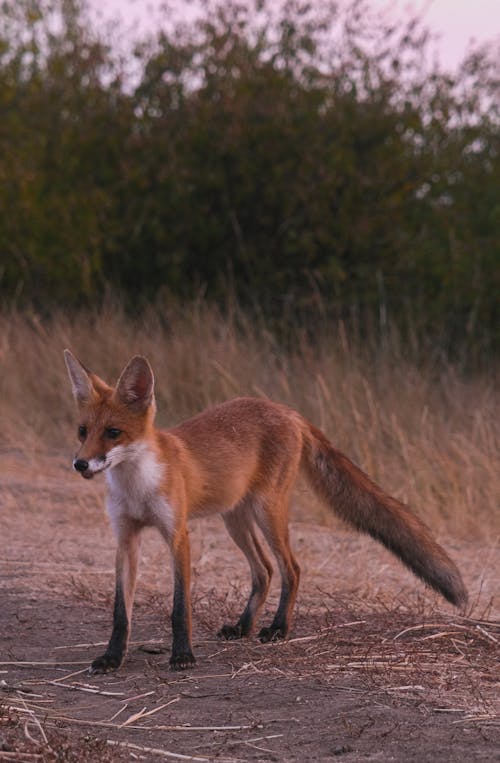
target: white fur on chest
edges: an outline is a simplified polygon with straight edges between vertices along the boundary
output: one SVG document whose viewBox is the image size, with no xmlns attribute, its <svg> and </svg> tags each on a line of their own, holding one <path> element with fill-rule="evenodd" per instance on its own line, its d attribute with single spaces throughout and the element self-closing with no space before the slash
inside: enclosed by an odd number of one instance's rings
<svg viewBox="0 0 500 763">
<path fill-rule="evenodd" d="M 147 525 L 158 525 L 160 529 L 172 534 L 174 530 L 174 518 L 172 509 L 161 490 L 166 465 L 159 462 L 155 454 L 145 441 L 127 446 L 116 446 L 112 453 L 112 461 L 116 464 L 106 471 L 108 489 L 107 508 L 115 534 L 117 535 L 122 519 L 126 517 Z"/>
</svg>

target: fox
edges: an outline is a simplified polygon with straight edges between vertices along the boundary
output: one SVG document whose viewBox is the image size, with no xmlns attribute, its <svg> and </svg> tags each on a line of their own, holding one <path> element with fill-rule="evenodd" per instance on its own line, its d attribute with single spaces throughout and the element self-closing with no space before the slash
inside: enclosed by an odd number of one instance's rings
<svg viewBox="0 0 500 763">
<path fill-rule="evenodd" d="M 371 536 L 399 558 L 413 573 L 457 607 L 465 607 L 468 595 L 458 568 L 425 525 L 406 505 L 388 494 L 328 440 L 324 433 L 292 408 L 265 398 L 239 397 L 211 407 L 166 431 L 154 426 L 156 410 L 153 370 L 145 357 L 135 354 L 123 369 L 114 388 L 86 368 L 68 349 L 63 353 L 78 413 L 78 437 L 81 444 L 73 460 L 73 468 L 86 480 L 104 472 L 107 485 L 107 509 L 116 541 L 116 573 L 112 631 L 106 650 L 91 663 L 90 673 L 102 673 L 119 668 L 126 654 L 131 625 L 142 529 L 149 525 L 157 529 L 170 549 L 173 565 L 173 584 L 171 670 L 184 670 L 194 666 L 190 588 L 190 549 L 187 521 L 219 512 L 231 538 L 243 553 L 250 568 L 251 585 L 248 601 L 236 624 L 224 624 L 217 635 L 230 641 L 251 635 L 269 589 L 273 568 L 261 541 L 262 536 L 274 556 L 281 579 L 280 600 L 271 623 L 257 633 L 261 643 L 284 639 L 289 634 L 301 569 L 291 549 L 289 534 L 289 502 L 292 488 L 300 471 L 325 505 L 354 528 Z"/>
</svg>

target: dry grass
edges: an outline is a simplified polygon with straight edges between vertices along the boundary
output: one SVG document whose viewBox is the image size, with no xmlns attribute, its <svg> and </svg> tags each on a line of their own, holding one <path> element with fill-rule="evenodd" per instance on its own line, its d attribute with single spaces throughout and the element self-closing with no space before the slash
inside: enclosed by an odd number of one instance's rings
<svg viewBox="0 0 500 763">
<path fill-rule="evenodd" d="M 305 333 L 297 330 L 286 351 L 268 329 L 234 313 L 226 317 L 202 302 L 183 308 L 153 309 L 135 321 L 126 317 L 119 305 L 111 304 L 105 310 L 67 315 L 62 313 L 44 321 L 34 314 L 13 312 L 0 315 L 0 421 L 0 448 L 40 453 L 71 453 L 74 446 L 75 415 L 61 350 L 69 346 L 87 366 L 111 382 L 131 355 L 139 352 L 149 357 L 156 374 L 160 425 L 168 426 L 212 403 L 242 394 L 264 395 L 295 407 L 327 433 L 331 440 L 391 492 L 414 507 L 436 530 L 492 540 L 500 531 L 498 453 L 500 449 L 500 422 L 497 371 L 474 378 L 463 378 L 449 365 L 414 364 L 396 342 L 378 352 L 353 346 L 339 325 L 323 328 L 312 347 Z"/>
</svg>

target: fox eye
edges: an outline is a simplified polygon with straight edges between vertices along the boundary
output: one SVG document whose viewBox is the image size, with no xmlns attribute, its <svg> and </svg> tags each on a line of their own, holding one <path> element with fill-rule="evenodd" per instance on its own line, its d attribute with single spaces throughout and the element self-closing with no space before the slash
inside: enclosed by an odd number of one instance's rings
<svg viewBox="0 0 500 763">
<path fill-rule="evenodd" d="M 122 433 L 120 429 L 111 427 L 107 427 L 105 430 L 105 436 L 109 439 L 113 440 L 117 439 L 120 435 Z"/>
<path fill-rule="evenodd" d="M 80 439 L 85 439 L 87 435 L 87 427 L 82 425 L 78 427 L 78 435 Z"/>
</svg>

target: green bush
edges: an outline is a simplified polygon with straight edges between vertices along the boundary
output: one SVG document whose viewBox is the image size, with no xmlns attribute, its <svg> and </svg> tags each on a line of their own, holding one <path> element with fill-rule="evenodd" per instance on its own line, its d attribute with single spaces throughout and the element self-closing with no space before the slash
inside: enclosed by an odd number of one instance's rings
<svg viewBox="0 0 500 763">
<path fill-rule="evenodd" d="M 475 50 L 451 76 L 428 63 L 431 49 L 427 33 L 417 21 L 391 24 L 357 0 L 340 10 L 292 0 L 277 14 L 271 1 L 210 3 L 196 23 L 182 28 L 167 22 L 154 38 L 131 44 L 128 59 L 91 23 L 85 0 L 13 0 L 2 3 L 0 28 L 0 293 L 4 302 L 29 303 L 48 309 L 62 302 L 68 305 L 97 302 L 111 285 L 134 305 L 147 302 L 164 290 L 188 299 L 202 291 L 211 299 L 222 302 L 230 290 L 243 304 L 257 305 L 268 314 L 311 315 L 320 301 L 327 311 L 359 325 L 374 315 L 382 333 L 391 322 L 404 331 L 432 337 L 447 353 L 499 348 L 500 238 L 500 153 L 498 59 L 489 49 Z"/>
</svg>

